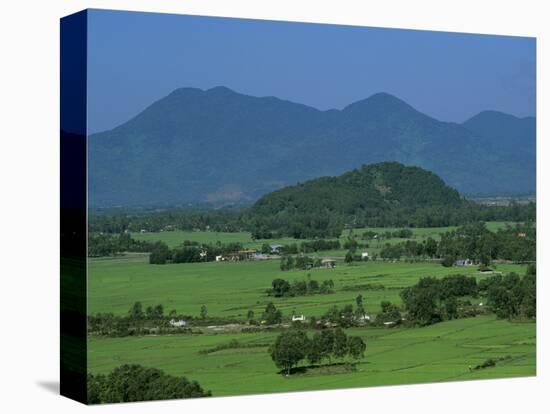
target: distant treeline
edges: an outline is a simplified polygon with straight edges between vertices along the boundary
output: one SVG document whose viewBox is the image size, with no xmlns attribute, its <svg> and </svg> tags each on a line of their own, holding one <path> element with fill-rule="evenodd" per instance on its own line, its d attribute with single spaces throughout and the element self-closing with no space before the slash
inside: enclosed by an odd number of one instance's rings
<svg viewBox="0 0 550 414">
<path fill-rule="evenodd" d="M 281 212 L 278 206 L 263 206 L 261 211 L 245 208 L 205 209 L 201 211 L 182 209 L 148 212 L 115 212 L 91 213 L 89 220 L 89 233 L 101 233 L 118 234 L 125 231 L 136 232 L 144 230 L 149 232 L 179 230 L 223 231 L 228 232 L 251 231 L 253 239 L 269 239 L 290 236 L 298 239 L 315 238 L 335 238 L 340 236 L 344 228 L 351 225 L 355 228 L 366 227 L 440 227 L 461 225 L 481 221 L 535 222 L 536 216 L 536 208 L 534 203 L 524 204 L 513 203 L 508 206 L 486 206 L 466 201 L 458 206 L 451 204 L 447 205 L 416 207 L 396 207 L 389 209 L 386 205 L 348 214 L 336 212 L 318 211 L 314 208 L 302 213 L 291 213 L 288 209 Z"/>
<path fill-rule="evenodd" d="M 124 232 L 116 235 L 108 234 L 90 234 L 88 238 L 88 257 L 94 257 L 113 256 L 125 252 L 151 252 L 155 243 L 136 240 L 131 237 L 130 234 Z"/>
<path fill-rule="evenodd" d="M 178 263 L 188 263 L 214 261 L 216 256 L 239 252 L 244 249 L 242 243 L 235 242 L 223 244 L 219 242 L 215 243 L 206 244 L 193 241 L 185 240 L 180 246 L 170 249 L 166 243 L 159 241 L 153 242 L 134 240 L 129 233 L 122 233 L 118 235 L 100 234 L 92 234 L 89 236 L 88 249 L 88 257 L 95 257 L 113 256 L 125 252 L 145 252 L 150 253 L 150 263 L 155 264 Z"/>
<path fill-rule="evenodd" d="M 137 301 L 132 306 L 126 315 L 115 315 L 112 313 L 99 313 L 88 315 L 88 332 L 91 334 L 115 337 L 138 336 L 140 335 L 170 333 L 192 333 L 191 328 L 200 326 L 211 325 L 220 325 L 243 322 L 235 318 L 219 317 L 213 317 L 208 315 L 207 307 L 203 304 L 198 311 L 198 315 L 188 315 L 178 314 L 176 310 L 172 310 L 166 313 L 162 304 L 151 306 L 144 308 L 141 302 Z M 180 326 L 172 326 L 170 320 L 180 321 L 184 321 L 184 325 Z"/>
<path fill-rule="evenodd" d="M 457 259 L 469 259 L 477 263 L 488 266 L 492 260 L 508 260 L 516 262 L 530 262 L 536 260 L 536 228 L 534 224 L 518 224 L 514 226 L 508 226 L 495 232 L 489 231 L 483 222 L 462 226 L 455 230 L 441 234 L 440 242 L 430 237 L 420 242 L 412 240 L 394 244 L 387 244 L 380 250 L 379 258 L 397 260 L 403 257 L 410 258 L 425 258 L 442 259 L 442 263 L 446 266 L 452 266 Z"/>
<path fill-rule="evenodd" d="M 101 232 L 105 233 L 118 234 L 125 231 L 136 232 L 143 230 L 151 232 L 178 230 L 208 230 L 222 232 L 234 232 L 243 231 L 243 217 L 244 208 L 230 208 L 214 209 L 206 205 L 193 208 L 175 208 L 156 210 L 123 210 L 91 211 L 88 224 L 89 232 L 97 233 Z"/>
<path fill-rule="evenodd" d="M 96 404 L 143 401 L 190 398 L 207 397 L 212 395 L 210 391 L 205 391 L 197 381 L 190 381 L 185 377 L 177 377 L 166 374 L 161 369 L 147 368 L 133 363 L 132 365 L 121 365 L 106 375 L 102 374 L 87 374 L 87 404 Z"/>
</svg>

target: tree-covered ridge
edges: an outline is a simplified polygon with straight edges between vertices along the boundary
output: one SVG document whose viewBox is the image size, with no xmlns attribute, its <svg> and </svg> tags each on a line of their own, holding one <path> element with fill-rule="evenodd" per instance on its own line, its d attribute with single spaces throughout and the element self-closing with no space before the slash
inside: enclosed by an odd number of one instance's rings
<svg viewBox="0 0 550 414">
<path fill-rule="evenodd" d="M 343 224 L 357 226 L 390 221 L 393 215 L 397 223 L 402 215 L 413 218 L 424 213 L 425 221 L 436 220 L 438 215 L 434 210 L 444 210 L 445 217 L 449 217 L 449 212 L 467 207 L 470 203 L 463 199 L 457 191 L 449 187 L 437 175 L 417 167 L 406 166 L 395 161 L 368 165 L 336 177 L 323 177 L 273 192 L 259 199 L 251 209 L 250 214 L 256 219 L 259 226 L 300 237 L 320 236 L 324 234 L 337 235 Z M 428 223 L 407 223 L 420 225 Z"/>
<path fill-rule="evenodd" d="M 192 202 L 205 202 L 217 205 L 253 201 L 270 191 L 320 176 L 339 174 L 362 165 L 390 160 L 422 167 L 434 172 L 463 194 L 490 193 L 525 193 L 535 191 L 535 140 L 534 118 L 527 121 L 499 113 L 488 116 L 484 114 L 463 124 L 443 122 L 421 113 L 396 97 L 385 93 L 378 93 L 339 110 L 320 111 L 314 108 L 271 97 L 247 96 L 222 87 L 204 90 L 193 88 L 179 89 L 151 105 L 134 118 L 113 130 L 91 135 L 88 141 L 89 161 L 89 202 L 92 207 L 128 207 L 179 206 Z"/>
</svg>

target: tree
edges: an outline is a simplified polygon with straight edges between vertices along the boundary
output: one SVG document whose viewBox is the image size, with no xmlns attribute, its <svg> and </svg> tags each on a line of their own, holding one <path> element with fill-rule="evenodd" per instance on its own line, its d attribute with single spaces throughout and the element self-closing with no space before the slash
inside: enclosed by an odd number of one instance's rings
<svg viewBox="0 0 550 414">
<path fill-rule="evenodd" d="M 270 349 L 270 354 L 277 367 L 281 368 L 286 371 L 286 375 L 288 376 L 293 366 L 296 366 L 299 362 L 305 358 L 309 349 L 309 340 L 305 332 L 301 330 L 289 330 L 280 334 L 276 339 L 275 343 Z"/>
<path fill-rule="evenodd" d="M 334 347 L 334 330 L 322 330 L 319 339 L 319 349 L 321 360 L 327 358 L 328 358 L 330 362 Z"/>
<path fill-rule="evenodd" d="M 139 301 L 134 303 L 134 304 L 129 311 L 129 317 L 130 319 L 135 321 L 143 319 L 145 315 L 143 311 L 141 301 L 140 303 Z"/>
<path fill-rule="evenodd" d="M 201 319 L 206 319 L 207 315 L 207 309 L 206 305 L 203 304 L 200 309 L 200 315 Z"/>
<path fill-rule="evenodd" d="M 450 320 L 451 319 L 456 319 L 458 316 L 458 306 L 456 297 L 452 296 L 446 300 L 445 303 L 445 310 L 446 318 Z"/>
<path fill-rule="evenodd" d="M 455 262 L 454 257 L 447 255 L 449 256 L 445 256 L 441 262 L 442 266 L 447 267 L 452 267 L 454 263 Z"/>
<path fill-rule="evenodd" d="M 254 318 L 254 311 L 251 309 L 249 309 L 247 313 L 247 317 L 248 321 L 252 321 Z"/>
<path fill-rule="evenodd" d="M 308 361 L 312 364 L 315 364 L 321 362 L 323 355 L 323 347 L 321 335 L 320 333 L 315 333 L 309 345 L 307 356 Z"/>
<path fill-rule="evenodd" d="M 163 315 L 164 309 L 162 304 L 158 304 L 160 305 L 156 305 L 153 310 L 153 314 L 155 319 L 162 319 Z"/>
<path fill-rule="evenodd" d="M 405 303 L 405 307 L 409 314 L 410 318 L 419 322 L 424 325 L 432 324 L 441 321 L 441 316 L 438 311 L 436 301 L 437 296 L 435 295 L 433 290 L 429 287 L 421 287 L 417 285 L 416 287 L 409 288 L 401 292 L 401 295 Z"/>
<path fill-rule="evenodd" d="M 380 304 L 381 308 L 381 312 L 377 314 L 376 319 L 376 324 L 381 324 L 387 322 L 398 322 L 401 318 L 401 314 L 397 306 L 388 301 L 382 301 Z"/>
<path fill-rule="evenodd" d="M 289 294 L 290 290 L 290 286 L 289 282 L 283 279 L 279 278 L 272 280 L 272 287 L 271 291 L 274 296 L 277 297 L 281 297 L 286 295 Z"/>
<path fill-rule="evenodd" d="M 348 346 L 349 354 L 352 358 L 357 359 L 364 357 L 364 353 L 366 349 L 366 345 L 364 341 L 359 337 L 355 336 L 352 336 L 348 338 Z"/>
<path fill-rule="evenodd" d="M 170 256 L 170 250 L 167 245 L 163 242 L 158 241 L 152 247 L 149 259 L 150 264 L 165 264 Z"/>
<path fill-rule="evenodd" d="M 271 302 L 269 302 L 266 307 L 263 315 L 263 319 L 265 320 L 268 325 L 278 324 L 281 323 L 282 319 L 282 315 L 280 311 L 276 309 L 275 305 Z"/>
<path fill-rule="evenodd" d="M 333 353 L 336 358 L 343 358 L 348 352 L 348 344 L 347 337 L 344 331 L 340 328 L 335 328 L 334 332 Z"/>
</svg>

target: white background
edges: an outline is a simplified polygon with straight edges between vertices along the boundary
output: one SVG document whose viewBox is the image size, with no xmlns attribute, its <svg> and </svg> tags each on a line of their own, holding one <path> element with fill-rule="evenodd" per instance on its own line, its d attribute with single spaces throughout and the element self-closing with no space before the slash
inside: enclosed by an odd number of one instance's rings
<svg viewBox="0 0 550 414">
<path fill-rule="evenodd" d="M 82 1 L 78 0 L 20 1 L 2 2 L 0 18 L 0 289 L 0 405 L 3 412 L 80 412 L 86 409 L 96 412 L 140 413 L 147 412 L 233 412 L 290 413 L 303 410 L 307 412 L 358 412 L 487 413 L 547 412 L 550 405 L 548 310 L 550 303 L 546 279 L 549 267 L 547 256 L 548 220 L 544 214 L 548 204 L 548 191 L 542 185 L 549 176 L 544 160 L 550 160 L 545 141 L 549 131 L 549 76 L 550 42 L 550 12 L 545 9 L 545 1 L 442 0 L 360 1 L 239 1 L 235 0 L 169 1 L 112 0 Z M 115 405 L 89 408 L 57 395 L 59 356 L 59 324 L 58 320 L 59 284 L 59 229 L 59 142 L 59 18 L 87 7 L 135 10 L 332 23 L 500 34 L 537 36 L 537 60 L 538 184 L 538 376 L 534 378 L 368 388 L 349 390 Z"/>
</svg>

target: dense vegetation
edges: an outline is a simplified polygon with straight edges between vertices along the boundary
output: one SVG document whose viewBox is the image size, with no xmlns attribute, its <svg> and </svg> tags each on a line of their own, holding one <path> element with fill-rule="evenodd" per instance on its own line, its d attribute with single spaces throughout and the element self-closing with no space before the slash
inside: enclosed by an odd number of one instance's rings
<svg viewBox="0 0 550 414">
<path fill-rule="evenodd" d="M 468 302 L 460 301 L 461 297 L 484 297 L 488 300 L 486 304 L 498 317 L 510 319 L 521 318 L 532 319 L 536 317 L 536 267 L 531 264 L 523 278 L 514 273 L 503 276 L 499 274 L 482 280 L 478 284 L 476 278 L 459 275 L 452 275 L 439 279 L 431 277 L 421 278 L 418 283 L 401 291 L 400 295 L 402 299 L 409 320 L 422 325 L 427 325 L 460 317 L 475 316 L 476 312 L 470 307 L 461 306 Z"/>
<path fill-rule="evenodd" d="M 136 364 L 122 365 L 106 375 L 100 374 L 88 374 L 87 381 L 87 399 L 89 404 L 97 404 L 172 399 L 206 397 L 211 396 L 211 391 L 204 391 L 198 382 L 189 380 L 185 377 L 177 377 L 165 374 L 162 370 L 144 367 Z"/>
<path fill-rule="evenodd" d="M 535 222 L 536 211 L 534 203 L 523 205 L 513 203 L 508 206 L 485 206 L 464 199 L 438 177 L 432 173 L 416 167 L 408 167 L 392 161 L 365 166 L 337 177 L 323 177 L 267 194 L 250 207 L 213 209 L 207 206 L 163 210 L 139 211 L 104 211 L 91 214 L 89 226 L 91 234 L 101 233 L 118 234 L 123 232 L 187 230 L 222 231 L 226 232 L 251 231 L 254 239 L 267 239 L 282 236 L 291 236 L 298 239 L 311 238 L 338 237 L 345 227 L 387 226 L 408 227 L 434 227 L 456 225 L 479 221 Z M 301 251 L 310 252 L 328 247 L 311 244 L 300 246 Z"/>
<path fill-rule="evenodd" d="M 434 174 L 416 167 L 407 167 L 393 161 L 365 166 L 337 177 L 323 177 L 273 192 L 259 199 L 251 209 L 249 214 L 254 223 L 255 229 L 267 229 L 271 232 L 292 236 L 296 238 L 337 237 L 345 226 L 361 227 L 375 226 L 436 227 L 462 224 L 476 220 L 494 220 L 505 217 L 514 221 L 528 221 L 534 219 L 534 206 L 487 207 L 478 205 L 464 199 Z"/>
</svg>

